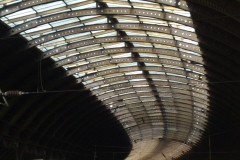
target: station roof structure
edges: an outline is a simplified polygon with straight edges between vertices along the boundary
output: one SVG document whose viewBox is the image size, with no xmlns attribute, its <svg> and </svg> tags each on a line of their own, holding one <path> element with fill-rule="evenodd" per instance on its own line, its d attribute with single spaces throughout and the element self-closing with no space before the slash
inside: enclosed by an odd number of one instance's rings
<svg viewBox="0 0 240 160">
<path fill-rule="evenodd" d="M 214 149 L 219 149 L 216 144 L 211 155 L 211 136 L 222 132 L 236 130 L 239 111 L 240 73 L 239 18 L 237 9 L 240 5 L 238 1 L 230 1 L 178 0 L 71 0 L 0 0 L 0 13 L 1 81 L 0 86 L 1 92 L 16 90 L 22 91 L 23 95 L 16 97 L 2 96 L 0 114 L 2 142 L 0 147 L 3 159 L 31 159 L 35 158 L 50 159 L 121 159 L 134 160 L 138 159 L 147 160 L 183 159 L 190 154 L 197 159 L 201 157 L 193 153 L 203 146 L 209 150 L 202 152 L 203 156 L 209 155 L 224 158 L 220 152 L 214 155 Z M 225 146 L 225 150 L 231 151 L 233 159 L 240 156 L 239 152 L 235 150 L 239 145 L 237 141 Z M 228 140 L 224 140 L 218 144 L 226 144 Z"/>
</svg>

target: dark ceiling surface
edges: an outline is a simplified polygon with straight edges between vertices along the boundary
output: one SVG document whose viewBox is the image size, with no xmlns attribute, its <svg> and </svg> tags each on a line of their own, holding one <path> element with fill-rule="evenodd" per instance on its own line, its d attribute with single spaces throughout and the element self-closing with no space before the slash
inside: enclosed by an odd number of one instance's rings
<svg viewBox="0 0 240 160">
<path fill-rule="evenodd" d="M 54 62 L 48 58 L 41 61 L 41 53 L 38 49 L 33 48 L 20 52 L 22 45 L 27 42 L 20 35 L 16 35 L 9 38 L 0 40 L 0 87 L 1 91 L 18 90 L 29 92 L 42 92 L 46 91 L 47 93 L 25 95 L 18 97 L 7 97 L 9 107 L 0 104 L 0 159 L 9 160 L 17 159 L 16 153 L 20 154 L 23 149 L 24 152 L 23 159 L 44 158 L 51 157 L 57 159 L 94 159 L 94 154 L 96 159 L 124 159 L 129 153 L 131 149 L 131 144 L 127 134 L 121 125 L 109 110 L 92 95 L 90 91 L 84 89 L 82 85 L 77 84 L 74 77 L 65 76 L 65 70 L 61 68 L 52 69 Z M 196 31 L 202 51 L 208 78 L 211 109 L 209 113 L 209 121 L 208 126 L 199 144 L 186 154 L 179 159 L 186 160 L 190 159 L 199 160 L 209 159 L 216 160 L 240 160 L 240 107 L 240 44 L 240 2 L 236 1 L 222 0 L 188 0 L 189 6 L 193 18 Z M 0 32 L 3 34 L 9 28 L 1 22 L 0 27 Z"/>
<path fill-rule="evenodd" d="M 19 53 L 18 49 L 26 42 L 21 36 L 17 36 L 6 39 L 1 39 L 0 46 L 1 58 L 1 91 L 18 90 L 32 92 L 48 92 L 43 94 L 36 94 L 26 95 L 19 97 L 6 97 L 9 107 L 0 105 L 0 136 L 0 159 L 8 160 L 16 159 L 15 149 L 17 149 L 17 142 L 25 152 L 22 159 L 43 158 L 51 157 L 55 159 L 59 158 L 74 159 L 93 159 L 96 151 L 96 157 L 99 159 L 111 159 L 114 155 L 116 159 L 124 159 L 128 154 L 131 149 L 131 144 L 127 134 L 120 124 L 110 111 L 90 93 L 90 91 L 84 89 L 82 85 L 76 84 L 76 79 L 72 77 L 65 78 L 65 71 L 62 67 L 52 71 L 51 66 L 55 63 L 49 59 L 39 62 L 41 53 L 38 49 L 33 48 L 24 52 Z M 0 26 L 3 33 L 7 28 L 2 22 Z M 48 93 L 51 91 L 56 91 L 58 92 Z M 0 100 L 3 104 L 3 99 Z M 115 155 L 113 154 L 119 152 Z"/>
</svg>

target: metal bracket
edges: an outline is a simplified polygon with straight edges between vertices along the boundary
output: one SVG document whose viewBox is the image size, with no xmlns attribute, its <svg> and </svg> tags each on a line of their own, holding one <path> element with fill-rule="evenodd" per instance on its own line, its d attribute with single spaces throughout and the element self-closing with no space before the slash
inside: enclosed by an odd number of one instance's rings
<svg viewBox="0 0 240 160">
<path fill-rule="evenodd" d="M 9 106 L 9 105 L 5 97 L 6 96 L 2 96 L 2 98 L 4 102 L 5 103 L 1 103 L 0 101 L 0 105 Z M 0 88 L 0 94 L 3 93 Z"/>
</svg>

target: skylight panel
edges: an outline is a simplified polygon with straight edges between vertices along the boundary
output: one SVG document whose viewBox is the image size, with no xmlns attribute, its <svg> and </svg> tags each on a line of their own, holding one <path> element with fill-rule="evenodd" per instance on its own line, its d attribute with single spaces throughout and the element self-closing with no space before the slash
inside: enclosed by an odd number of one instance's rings
<svg viewBox="0 0 240 160">
<path fill-rule="evenodd" d="M 144 72 L 142 71 L 135 71 L 131 72 L 127 72 L 124 74 L 128 75 L 132 75 L 141 74 Z"/>
<path fill-rule="evenodd" d="M 112 31 L 109 33 L 108 34 L 108 30 L 107 32 L 103 32 L 106 34 L 94 34 L 96 35 L 92 34 L 97 38 L 104 37 L 114 36 L 118 36 L 117 35 L 116 31 Z"/>
<path fill-rule="evenodd" d="M 12 23 L 15 25 L 19 25 L 24 23 L 24 21 L 22 20 L 20 21 Z"/>
<path fill-rule="evenodd" d="M 69 5 L 76 4 L 78 3 L 88 1 L 86 0 L 65 0 L 63 1 Z"/>
<path fill-rule="evenodd" d="M 27 16 L 33 14 L 37 13 L 31 8 L 26 8 L 28 9 L 21 10 L 19 11 L 6 16 L 6 18 L 10 20 L 21 17 Z"/>
<path fill-rule="evenodd" d="M 109 2 L 105 3 L 109 6 L 107 7 L 116 7 L 114 8 L 121 7 L 129 8 L 132 7 L 128 4 L 113 4 L 114 2 L 113 3 Z"/>
<path fill-rule="evenodd" d="M 168 64 L 164 64 L 164 67 L 177 69 L 183 69 L 181 67 L 169 65 Z"/>
<path fill-rule="evenodd" d="M 150 36 L 161 37 L 162 38 L 173 39 L 173 36 L 169 34 L 165 34 L 156 32 L 147 31 L 147 34 Z"/>
<path fill-rule="evenodd" d="M 183 78 L 187 77 L 179 74 L 166 73 L 167 75 L 174 76 L 185 77 Z"/>
<path fill-rule="evenodd" d="M 187 50 L 180 48 L 179 49 L 180 52 L 184 52 L 192 54 L 198 56 L 202 56 L 198 53 L 197 53 Z"/>
<path fill-rule="evenodd" d="M 65 39 L 63 37 L 53 40 L 47 42 L 40 45 L 40 48 L 46 47 L 59 45 L 60 44 L 65 43 Z"/>
<path fill-rule="evenodd" d="M 125 31 L 125 33 L 129 36 L 146 36 L 146 33 L 143 31 L 134 31 L 136 32 L 129 30 Z"/>
<path fill-rule="evenodd" d="M 177 51 L 177 48 L 172 46 L 165 45 L 159 44 L 154 43 L 153 46 L 154 44 L 155 48 L 159 48 L 166 49 L 173 50 Z"/>
<path fill-rule="evenodd" d="M 104 19 L 94 20 L 91 22 L 84 23 L 85 25 L 89 25 L 98 24 L 107 23 L 107 18 L 102 18 Z"/>
<path fill-rule="evenodd" d="M 136 2 L 146 4 L 157 4 L 155 3 L 143 0 L 129 0 L 132 2 Z"/>
<path fill-rule="evenodd" d="M 68 57 L 72 55 L 78 54 L 75 49 L 71 50 L 55 55 L 51 57 L 57 57 L 62 55 L 66 55 Z"/>
<path fill-rule="evenodd" d="M 9 20 L 5 17 L 2 17 L 0 18 L 2 22 L 3 21 L 6 23 L 8 22 L 5 22 L 5 21 Z"/>
<path fill-rule="evenodd" d="M 90 63 L 84 60 L 81 61 L 77 61 L 76 63 L 72 64 L 64 65 L 68 68 L 70 68 L 78 66 L 82 66 Z"/>
<path fill-rule="evenodd" d="M 78 10 L 86 9 L 95 8 L 96 6 L 96 2 L 93 2 L 93 3 L 85 5 L 82 5 L 78 7 L 72 8 L 73 11 Z"/>
<path fill-rule="evenodd" d="M 134 20 L 122 19 L 117 19 L 119 23 L 139 23 L 139 21 L 138 20 Z"/>
<path fill-rule="evenodd" d="M 41 18 L 41 16 L 34 16 L 36 17 L 28 18 L 26 21 L 26 22 L 38 19 L 39 18 Z"/>
<path fill-rule="evenodd" d="M 46 24 L 39 26 L 28 30 L 24 32 L 29 33 L 30 33 L 43 30 L 48 29 L 52 28 L 51 27 L 49 24 Z"/>
<path fill-rule="evenodd" d="M 140 57 L 149 57 L 158 58 L 157 54 L 147 53 L 138 53 Z"/>
<path fill-rule="evenodd" d="M 152 80 L 157 82 L 158 81 L 163 81 L 164 82 L 168 80 L 165 79 L 159 79 L 161 78 L 157 79 L 158 78 L 152 78 Z"/>
<path fill-rule="evenodd" d="M 112 59 L 108 56 L 100 56 L 102 57 L 95 58 L 87 59 L 90 63 L 102 61 L 110 59 Z"/>
<path fill-rule="evenodd" d="M 98 72 L 94 70 L 89 69 L 91 70 L 87 70 L 80 72 L 76 73 L 82 76 L 81 77 L 83 76 L 81 75 L 87 75 Z"/>
<path fill-rule="evenodd" d="M 79 18 L 81 21 L 93 18 L 98 17 L 101 15 L 96 15 L 94 16 L 89 16 L 79 17 Z"/>
<path fill-rule="evenodd" d="M 131 82 L 146 81 L 146 79 L 130 79 L 132 80 L 128 80 Z"/>
<path fill-rule="evenodd" d="M 83 53 L 88 52 L 99 49 L 101 49 L 103 48 L 99 45 L 101 44 L 92 44 L 94 45 L 90 45 L 79 48 L 77 48 L 77 51 Z"/>
<path fill-rule="evenodd" d="M 3 7 L 3 5 L 7 5 L 5 6 L 11 5 L 17 3 L 22 2 L 22 0 L 1 0 L 0 3 L 1 7 Z"/>
<path fill-rule="evenodd" d="M 192 27 L 187 26 L 177 23 L 173 22 L 169 22 L 169 23 L 172 27 L 177 28 L 188 31 L 193 32 L 195 32 L 195 29 Z"/>
<path fill-rule="evenodd" d="M 165 73 L 163 72 L 151 71 L 149 71 L 149 74 L 156 74 L 165 75 Z"/>
<path fill-rule="evenodd" d="M 118 66 L 114 65 L 105 65 L 107 66 L 96 67 L 97 72 L 98 71 L 102 71 L 110 69 L 118 68 Z"/>
<path fill-rule="evenodd" d="M 77 18 L 69 18 L 71 19 L 67 19 L 56 21 L 49 24 L 52 25 L 54 27 L 56 27 L 71 23 L 75 22 L 79 22 L 79 19 Z"/>
<path fill-rule="evenodd" d="M 106 78 L 111 78 L 123 76 L 125 75 L 122 73 L 114 73 L 116 74 L 111 74 L 103 76 Z"/>
<path fill-rule="evenodd" d="M 157 66 L 162 67 L 162 64 L 154 63 L 143 63 L 147 66 Z"/>
<path fill-rule="evenodd" d="M 118 58 L 131 57 L 131 53 L 118 53 L 114 54 L 111 54 L 112 58 Z"/>
<path fill-rule="evenodd" d="M 152 44 L 150 43 L 145 43 L 141 42 L 143 43 L 139 42 L 132 42 L 132 44 L 136 47 L 152 47 Z"/>
<path fill-rule="evenodd" d="M 100 32 L 109 31 L 107 30 L 96 30 L 94 31 L 90 31 L 95 34 Z"/>
<path fill-rule="evenodd" d="M 109 85 L 114 85 L 124 83 L 129 82 L 127 81 L 116 81 L 118 82 L 109 83 Z"/>
<path fill-rule="evenodd" d="M 126 46 L 125 45 L 125 43 L 123 42 L 119 43 L 109 43 L 111 44 L 107 43 L 105 43 L 104 42 L 103 47 L 107 49 L 110 48 L 118 48 Z"/>
<path fill-rule="evenodd" d="M 182 10 L 180 11 L 181 10 L 177 11 L 173 11 L 174 14 L 176 14 L 187 17 L 191 17 L 191 16 L 190 12 Z"/>
<path fill-rule="evenodd" d="M 168 26 L 168 25 L 167 21 L 157 19 L 153 18 L 144 17 L 142 16 L 138 16 L 140 17 L 140 21 L 142 21 L 144 23 L 148 24 L 152 24 L 164 26 Z"/>
<path fill-rule="evenodd" d="M 73 40 L 71 39 L 79 40 L 77 39 L 81 40 L 83 40 L 81 39 L 87 35 L 91 36 L 91 33 L 89 32 L 85 32 L 83 33 L 79 33 L 67 36 L 64 37 L 68 40 Z"/>
<path fill-rule="evenodd" d="M 60 31 L 69 29 L 78 27 L 82 27 L 83 25 L 84 24 L 79 24 L 79 22 L 75 22 L 73 23 L 64 25 L 53 28 L 54 29 L 57 31 Z"/>
<path fill-rule="evenodd" d="M 134 63 L 121 63 L 117 65 L 120 67 L 124 67 L 133 66 L 137 66 L 137 62 L 132 62 Z"/>
<path fill-rule="evenodd" d="M 149 2 L 151 3 L 142 3 L 144 1 L 139 2 L 141 3 L 133 3 L 132 4 L 134 8 L 144 9 L 153 10 L 162 11 L 162 10 L 160 6 L 161 5 L 157 5 L 156 3 Z"/>
<path fill-rule="evenodd" d="M 66 6 L 66 4 L 62 1 L 56 1 L 58 2 L 54 2 L 40 5 L 32 7 L 35 9 L 33 10 L 36 10 L 39 14 L 39 12 L 43 12 L 48 10 L 52 10 L 58 8 Z"/>
<path fill-rule="evenodd" d="M 177 57 L 170 56 L 159 54 L 158 53 L 159 58 L 161 58 L 173 60 L 181 61 L 181 59 Z"/>
</svg>

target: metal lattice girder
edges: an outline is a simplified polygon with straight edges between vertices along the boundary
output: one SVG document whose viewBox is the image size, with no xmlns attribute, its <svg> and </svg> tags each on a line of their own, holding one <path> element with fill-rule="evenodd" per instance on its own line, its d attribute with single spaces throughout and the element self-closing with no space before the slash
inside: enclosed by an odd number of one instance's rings
<svg viewBox="0 0 240 160">
<path fill-rule="evenodd" d="M 64 30 L 49 34 L 40 38 L 37 38 L 31 41 L 30 40 L 27 47 L 26 45 L 26 49 L 29 48 L 48 42 L 55 39 L 61 38 L 61 37 L 75 34 L 79 33 L 83 33 L 89 31 L 102 30 L 123 29 L 140 30 L 153 31 L 178 36 L 189 39 L 194 41 L 198 41 L 196 37 L 194 37 L 195 33 L 194 33 L 180 29 L 172 28 L 164 26 L 155 25 L 147 24 L 142 24 L 120 23 L 118 24 L 99 24 L 69 29 Z M 162 39 L 163 38 L 152 37 L 152 39 L 149 37 L 145 37 L 138 36 L 134 37 L 131 37 L 134 39 L 131 39 L 127 37 L 121 37 L 103 38 L 99 38 L 99 40 L 90 40 L 86 41 L 85 40 L 85 45 L 89 45 L 97 43 L 115 42 L 120 41 L 118 42 L 125 41 L 135 41 L 155 43 L 160 43 Z M 52 54 L 53 56 L 55 52 L 56 53 L 58 54 L 62 52 L 80 47 L 84 44 L 84 42 L 75 42 L 75 43 L 68 45 L 68 47 L 64 46 L 58 48 L 59 51 L 57 52 L 53 50 Z M 189 44 L 184 42 L 180 43 L 177 43 L 177 46 L 182 47 L 186 49 L 189 49 L 195 52 L 200 53 L 200 49 L 198 46 Z M 169 40 L 165 40 L 165 43 L 168 44 L 175 45 L 174 41 Z"/>
<path fill-rule="evenodd" d="M 60 66 L 77 61 L 82 59 L 89 58 L 92 56 L 109 55 L 113 55 L 117 53 L 121 53 L 138 52 L 154 54 L 156 54 L 156 56 L 163 55 L 169 56 L 186 59 L 186 60 L 193 61 L 200 64 L 203 64 L 202 57 L 193 55 L 185 52 L 181 52 L 164 49 L 158 48 L 159 49 L 154 48 L 142 47 L 136 47 L 132 48 L 120 48 L 108 49 L 92 51 L 84 53 L 80 53 L 82 54 L 71 56 L 70 54 L 72 53 L 65 52 L 56 56 L 66 56 L 66 58 L 58 61 L 56 63 L 56 67 Z M 74 51 L 74 53 L 77 53 L 77 51 Z"/>
<path fill-rule="evenodd" d="M 49 2 L 53 2 L 55 0 L 30 0 L 27 2 L 22 2 L 8 6 L 5 7 L 0 10 L 0 16 L 5 16 L 7 15 L 23 9 L 35 6 L 39 4 L 41 4 Z M 156 0 L 150 0 L 150 2 L 153 2 L 165 4 L 171 6 L 178 7 L 182 9 L 188 10 L 188 6 L 185 0 L 181 0 L 180 4 L 179 1 L 175 0 L 169 1 L 160 0 L 162 1 Z M 78 3 L 71 5 L 68 6 L 68 8 L 70 8 L 80 6 L 87 3 L 88 2 L 81 2 L 83 3 Z M 122 2 L 118 2 L 112 1 L 114 3 L 120 3 Z M 51 12 L 54 13 L 54 10 L 50 10 Z M 67 8 L 63 7 L 63 11 L 64 10 Z M 92 2 L 95 2 L 93 1 L 89 0 Z M 104 1 L 102 2 L 106 2 L 108 1 Z M 35 14 L 34 17 L 36 16 Z M 4 2 L 3 3 L 4 5 Z"/>
</svg>

